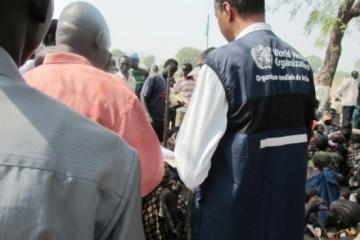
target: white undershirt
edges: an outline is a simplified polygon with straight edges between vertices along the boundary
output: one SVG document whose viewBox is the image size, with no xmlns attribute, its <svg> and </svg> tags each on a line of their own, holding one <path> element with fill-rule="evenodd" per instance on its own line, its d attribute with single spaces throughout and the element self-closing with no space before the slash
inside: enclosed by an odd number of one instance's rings
<svg viewBox="0 0 360 240">
<path fill-rule="evenodd" d="M 226 130 L 227 126 L 227 122 L 228 104 L 226 100 L 225 92 L 220 80 L 214 70 L 204 64 L 199 74 L 194 92 L 177 138 L 175 150 L 175 160 L 179 175 L 182 180 L 188 188 L 193 189 L 201 185 L 203 181 L 207 178 L 211 165 L 211 159 L 218 146 L 218 145 Z M 256 23 L 243 30 L 236 39 L 239 39 L 252 32 L 260 30 L 271 30 L 271 26 L 265 23 Z"/>
</svg>

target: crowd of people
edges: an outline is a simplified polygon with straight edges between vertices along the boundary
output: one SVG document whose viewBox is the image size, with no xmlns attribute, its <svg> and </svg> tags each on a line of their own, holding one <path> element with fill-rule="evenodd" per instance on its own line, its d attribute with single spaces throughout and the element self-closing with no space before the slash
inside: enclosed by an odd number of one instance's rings
<svg viewBox="0 0 360 240">
<path fill-rule="evenodd" d="M 57 20 L 52 20 L 54 0 L 14 0 L 0 2 L 0 29 L 7 33 L 0 37 L 0 188 L 4 194 L 0 199 L 0 240 L 66 239 L 149 240 L 303 240 L 304 236 L 310 239 L 360 239 L 360 129 L 359 75 L 356 71 L 343 81 L 337 92 L 336 102 L 342 101 L 342 116 L 333 108 L 323 113 L 316 112 L 316 99 L 313 75 L 310 65 L 297 51 L 274 34 L 270 25 L 265 22 L 265 0 L 215 0 L 215 11 L 221 32 L 229 43 L 217 49 L 211 48 L 203 51 L 196 67 L 188 63 L 181 65 L 171 57 L 160 67 L 155 65 L 148 69 L 142 68 L 138 53 L 125 54 L 116 59 L 109 52 L 111 45 L 111 32 L 103 15 L 94 5 L 84 2 L 75 2 L 65 7 Z"/>
<path fill-rule="evenodd" d="M 306 188 L 306 215 L 307 233 L 310 239 L 346 239 L 353 239 L 360 234 L 360 147 L 359 115 L 354 110 L 360 106 L 360 97 L 359 92 L 360 82 L 359 76 L 357 71 L 353 71 L 350 76 L 346 77 L 342 82 L 337 90 L 337 95 L 334 101 L 341 102 L 342 108 L 341 114 L 337 112 L 335 108 L 330 108 L 328 112 L 315 114 L 319 117 L 314 121 L 313 128 L 313 133 L 308 150 L 308 166 Z M 329 106 L 333 106 L 337 104 L 329 104 Z"/>
</svg>

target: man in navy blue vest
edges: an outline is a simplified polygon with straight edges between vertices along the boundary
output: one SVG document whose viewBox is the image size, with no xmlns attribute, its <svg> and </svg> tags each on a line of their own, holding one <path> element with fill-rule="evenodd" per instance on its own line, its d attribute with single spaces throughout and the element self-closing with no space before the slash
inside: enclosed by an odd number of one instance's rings
<svg viewBox="0 0 360 240">
<path fill-rule="evenodd" d="M 270 26 L 265 23 L 265 7 L 264 0 L 215 0 L 215 10 L 221 32 L 230 43 L 210 53 L 200 72 L 196 88 L 178 137 L 175 156 L 179 173 L 185 184 L 190 188 L 195 190 L 195 204 L 192 230 L 194 240 L 302 240 L 304 227 L 304 189 L 306 169 L 306 154 L 312 119 L 314 114 L 315 96 L 312 69 L 303 56 L 273 33 Z"/>
</svg>

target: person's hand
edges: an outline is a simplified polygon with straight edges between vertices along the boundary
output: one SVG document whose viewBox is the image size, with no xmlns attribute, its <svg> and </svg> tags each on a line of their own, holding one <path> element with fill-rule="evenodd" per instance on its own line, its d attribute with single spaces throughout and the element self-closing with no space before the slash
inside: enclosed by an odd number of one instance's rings
<svg viewBox="0 0 360 240">
<path fill-rule="evenodd" d="M 185 104 L 185 102 L 179 101 L 177 101 L 177 102 L 179 106 L 179 107 L 183 107 Z"/>
<path fill-rule="evenodd" d="M 168 147 L 170 150 L 174 150 L 175 148 L 176 142 L 177 132 L 173 134 L 172 135 L 169 139 L 168 142 Z"/>
</svg>

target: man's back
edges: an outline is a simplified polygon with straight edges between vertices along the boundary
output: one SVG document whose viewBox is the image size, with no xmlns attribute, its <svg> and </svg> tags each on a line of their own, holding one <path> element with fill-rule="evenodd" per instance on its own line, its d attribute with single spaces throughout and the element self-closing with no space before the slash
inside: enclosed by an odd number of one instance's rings
<svg viewBox="0 0 360 240">
<path fill-rule="evenodd" d="M 142 173 L 141 184 L 142 188 L 141 195 L 144 196 L 151 192 L 160 182 L 162 178 L 164 170 L 164 165 L 161 152 L 160 144 L 155 134 L 147 120 L 145 114 L 139 101 L 124 82 L 111 75 L 99 70 L 94 67 L 83 57 L 79 55 L 70 53 L 54 53 L 46 56 L 45 61 L 43 65 L 27 73 L 24 77 L 30 85 L 64 103 L 80 113 L 95 121 L 119 135 L 131 146 L 139 152 Z"/>
<path fill-rule="evenodd" d="M 216 72 L 224 87 L 228 105 L 227 128 L 212 159 L 209 175 L 200 190 L 201 198 L 198 211 L 201 218 L 197 230 L 199 239 L 219 239 L 221 235 L 225 240 L 238 239 L 240 235 L 246 239 L 260 240 L 301 239 L 303 232 L 304 202 L 304 191 L 307 143 L 313 112 L 314 89 L 311 69 L 302 56 L 267 29 L 252 32 L 211 53 L 206 64 Z"/>
<path fill-rule="evenodd" d="M 92 122 L 25 84 L 16 69 L 3 51 L 0 51 L 2 58 L 0 84 L 0 143 L 0 188 L 3 194 L 0 200 L 0 239 L 96 239 L 131 239 L 143 239 L 140 211 L 139 184 L 139 168 L 136 154 L 120 139 L 109 131 Z"/>
<path fill-rule="evenodd" d="M 166 88 L 166 83 L 164 79 L 160 74 L 149 76 L 146 80 L 142 90 L 141 95 L 145 97 L 148 101 L 148 108 L 151 116 L 153 120 L 163 122 L 164 120 L 165 114 L 165 110 Z"/>
<path fill-rule="evenodd" d="M 351 77 L 347 78 L 345 78 L 340 86 L 339 85 L 338 92 L 342 98 L 342 105 L 345 106 L 356 106 L 359 94 L 359 86 L 358 81 Z"/>
</svg>

